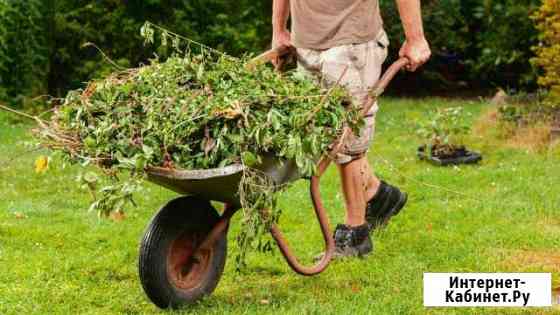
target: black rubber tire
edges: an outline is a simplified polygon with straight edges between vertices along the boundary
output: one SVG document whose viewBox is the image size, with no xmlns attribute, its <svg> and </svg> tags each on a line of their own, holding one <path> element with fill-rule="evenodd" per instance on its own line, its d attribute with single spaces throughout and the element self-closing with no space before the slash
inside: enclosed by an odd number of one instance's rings
<svg viewBox="0 0 560 315">
<path fill-rule="evenodd" d="M 153 303 L 164 310 L 169 307 L 177 308 L 194 303 L 203 297 L 211 294 L 217 286 L 224 269 L 227 253 L 227 237 L 226 233 L 216 242 L 213 249 L 208 256 L 206 267 L 203 273 L 197 273 L 195 280 L 196 284 L 191 287 L 182 288 L 173 281 L 169 271 L 170 252 L 177 240 L 187 239 L 191 242 L 199 244 L 219 220 L 219 215 L 208 201 L 193 197 L 180 197 L 169 202 L 153 217 L 145 232 L 140 245 L 139 265 L 139 275 L 144 291 Z"/>
</svg>

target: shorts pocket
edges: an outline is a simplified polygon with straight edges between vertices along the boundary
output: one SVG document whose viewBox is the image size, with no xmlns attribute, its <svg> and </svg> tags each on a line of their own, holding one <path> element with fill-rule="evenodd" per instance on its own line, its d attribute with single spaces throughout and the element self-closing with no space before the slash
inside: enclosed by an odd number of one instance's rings
<svg viewBox="0 0 560 315">
<path fill-rule="evenodd" d="M 388 48 L 390 44 L 389 39 L 387 33 L 383 30 L 382 29 L 376 39 L 376 40 L 379 46 L 386 49 Z"/>
<path fill-rule="evenodd" d="M 376 40 L 377 45 L 378 47 L 378 51 L 380 51 L 379 56 L 379 61 L 382 63 L 387 59 L 388 55 L 388 48 L 390 43 L 387 35 L 385 31 L 383 29 L 378 36 Z"/>
<path fill-rule="evenodd" d="M 353 44 L 347 45 L 347 48 L 348 58 L 354 68 L 359 70 L 364 68 L 366 64 L 367 56 L 367 43 L 362 43 L 360 44 Z"/>
</svg>

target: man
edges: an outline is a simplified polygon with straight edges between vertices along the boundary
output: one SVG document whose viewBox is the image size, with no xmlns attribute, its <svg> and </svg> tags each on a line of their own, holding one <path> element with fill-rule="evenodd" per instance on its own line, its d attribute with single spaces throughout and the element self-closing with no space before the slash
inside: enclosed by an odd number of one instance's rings
<svg viewBox="0 0 560 315">
<path fill-rule="evenodd" d="M 296 46 L 299 69 L 327 87 L 338 83 L 346 88 L 353 99 L 353 103 L 362 105 L 367 97 L 367 91 L 379 80 L 382 65 L 387 56 L 388 39 L 384 31 L 378 0 L 273 0 L 273 47 L 284 46 Z M 398 189 L 376 178 L 371 170 L 365 154 L 373 138 L 375 118 L 377 103 L 365 118 L 366 124 L 360 135 L 353 135 L 344 145 L 343 153 L 336 156 L 347 211 L 345 223 L 337 225 L 334 235 L 336 247 L 336 256 L 362 256 L 371 252 L 373 248 L 369 233 L 386 222 L 403 208 L 407 200 L 407 195 Z M 400 56 L 408 58 L 410 62 L 406 69 L 414 71 L 428 60 L 431 54 L 429 46 L 424 36 L 421 13 L 420 0 L 396 0 L 402 23 L 405 31 L 406 39 L 400 51 Z M 287 27 L 287 21 L 291 14 L 291 34 Z"/>
</svg>

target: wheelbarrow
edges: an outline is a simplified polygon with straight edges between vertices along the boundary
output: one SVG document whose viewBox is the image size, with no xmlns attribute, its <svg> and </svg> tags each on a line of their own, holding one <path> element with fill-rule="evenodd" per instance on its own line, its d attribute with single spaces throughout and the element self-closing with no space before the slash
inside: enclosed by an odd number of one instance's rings
<svg viewBox="0 0 560 315">
<path fill-rule="evenodd" d="M 139 275 L 144 291 L 153 303 L 162 308 L 175 308 L 194 303 L 203 297 L 211 294 L 218 284 L 224 269 L 227 253 L 227 235 L 230 219 L 242 206 L 237 192 L 245 166 L 238 163 L 221 168 L 198 170 L 186 170 L 152 167 L 147 170 L 149 180 L 182 195 L 163 206 L 152 219 L 145 232 L 140 244 Z M 320 261 L 312 266 L 303 266 L 293 254 L 286 240 L 277 225 L 272 225 L 270 232 L 287 263 L 296 273 L 306 276 L 312 276 L 323 272 L 331 262 L 335 247 L 327 215 L 322 203 L 319 189 L 321 177 L 332 161 L 328 154 L 318 161 L 316 174 L 310 178 L 310 193 L 317 219 L 320 226 L 325 245 L 325 253 Z M 272 154 L 262 156 L 262 163 L 255 167 L 265 174 L 278 186 L 300 179 L 297 167 L 293 161 L 279 159 Z M 390 66 L 377 84 L 370 92 L 370 96 L 366 102 L 363 113 L 367 113 L 398 71 L 408 63 L 408 59 L 400 59 Z M 250 61 L 249 66 L 274 60 L 288 53 L 288 48 L 281 47 L 267 52 Z M 341 136 L 333 145 L 332 153 L 338 151 L 344 138 L 351 131 L 346 127 Z M 221 214 L 212 206 L 211 201 L 221 202 L 225 205 Z"/>
</svg>

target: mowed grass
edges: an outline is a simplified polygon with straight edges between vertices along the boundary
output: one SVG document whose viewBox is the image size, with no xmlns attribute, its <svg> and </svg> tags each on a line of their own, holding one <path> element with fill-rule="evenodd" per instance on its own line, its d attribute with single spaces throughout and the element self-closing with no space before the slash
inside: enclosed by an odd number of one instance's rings
<svg viewBox="0 0 560 315">
<path fill-rule="evenodd" d="M 468 147 L 481 151 L 485 159 L 480 165 L 445 168 L 435 167 L 416 159 L 415 150 L 419 142 L 414 133 L 416 121 L 429 119 L 429 111 L 437 107 L 464 106 L 474 122 L 489 105 L 479 102 L 429 98 L 416 100 L 384 99 L 377 120 L 377 137 L 369 156 L 378 176 L 410 193 L 409 203 L 400 215 L 394 218 L 386 229 L 374 234 L 375 253 L 366 258 L 335 262 L 321 275 L 309 278 L 298 276 L 290 270 L 277 250 L 271 254 L 255 253 L 250 256 L 248 269 L 241 273 L 235 273 L 235 237 L 238 226 L 236 218 L 229 236 L 230 257 L 223 278 L 214 294 L 197 305 L 171 313 L 216 314 L 415 314 L 549 313 L 560 312 L 559 308 L 522 310 L 506 309 L 427 309 L 422 306 L 422 281 L 424 272 L 553 272 L 553 287 L 560 287 L 560 155 L 558 149 L 533 153 L 503 145 L 499 140 L 472 135 L 467 137 Z M 90 197 L 74 180 L 81 169 L 76 166 L 63 168 L 60 164 L 52 164 L 46 174 L 36 174 L 33 169 L 34 158 L 46 152 L 25 153 L 25 142 L 30 140 L 29 125 L 13 123 L 6 114 L 0 113 L 0 314 L 140 314 L 161 312 L 145 297 L 137 276 L 138 244 L 146 225 L 162 204 L 177 195 L 147 182 L 144 193 L 137 195 L 138 208 L 128 209 L 126 220 L 119 222 L 98 219 L 95 213 L 87 213 Z M 307 263 L 323 246 L 308 194 L 307 181 L 301 181 L 284 193 L 280 204 L 284 210 L 281 226 L 299 256 Z M 344 215 L 343 201 L 335 168 L 331 168 L 322 183 L 322 195 L 333 225 L 342 222 Z"/>
</svg>

